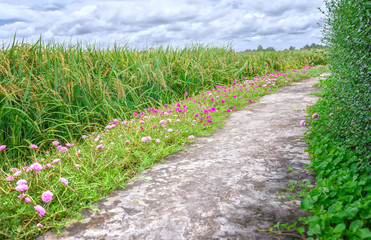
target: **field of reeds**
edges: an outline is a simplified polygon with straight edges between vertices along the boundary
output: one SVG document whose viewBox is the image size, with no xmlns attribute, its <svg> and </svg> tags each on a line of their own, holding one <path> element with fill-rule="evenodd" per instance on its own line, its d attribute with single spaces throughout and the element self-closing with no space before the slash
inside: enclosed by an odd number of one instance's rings
<svg viewBox="0 0 371 240">
<path fill-rule="evenodd" d="M 66 142 L 74 142 L 82 135 L 92 131 L 106 123 L 107 119 L 121 118 L 126 120 L 134 110 L 140 111 L 148 107 L 153 107 L 172 102 L 181 97 L 184 92 L 197 93 L 212 86 L 225 84 L 242 77 L 252 78 L 272 70 L 282 71 L 310 65 L 326 64 L 327 60 L 319 53 L 309 50 L 299 51 L 253 52 L 238 53 L 227 47 L 219 48 L 204 46 L 195 46 L 182 49 L 163 48 L 149 49 L 144 51 L 118 46 L 101 50 L 93 45 L 72 45 L 56 43 L 43 43 L 41 40 L 33 44 L 15 41 L 9 45 L 3 45 L 0 54 L 0 145 L 7 145 L 7 153 L 0 152 L 0 166 L 4 168 L 4 160 L 10 164 L 30 160 L 31 153 L 28 147 L 31 143 L 38 143 L 40 151 L 50 148 L 53 139 L 62 139 Z"/>
<path fill-rule="evenodd" d="M 87 208 L 94 209 L 93 203 L 107 196 L 111 191 L 124 186 L 134 176 L 171 153 L 181 150 L 200 136 L 208 135 L 218 128 L 222 127 L 227 116 L 232 112 L 242 108 L 251 103 L 258 101 L 261 96 L 272 93 L 282 87 L 299 80 L 317 75 L 329 69 L 324 66 L 306 66 L 299 69 L 286 70 L 282 72 L 269 71 L 261 76 L 250 79 L 246 78 L 235 80 L 223 85 L 215 85 L 196 94 L 192 92 L 183 92 L 179 100 L 154 108 L 150 107 L 140 112 L 132 112 L 128 120 L 108 118 L 104 123 L 105 127 L 100 128 L 96 131 L 79 137 L 79 141 L 73 142 L 67 142 L 62 138 L 49 139 L 51 147 L 47 153 L 41 152 L 37 141 L 25 147 L 30 150 L 30 162 L 13 163 L 13 167 L 6 166 L 8 170 L 0 169 L 0 239 L 33 239 L 49 230 L 60 231 L 68 222 L 81 217 L 80 211 Z M 0 144 L 0 153 L 7 154 L 9 149 Z"/>
</svg>

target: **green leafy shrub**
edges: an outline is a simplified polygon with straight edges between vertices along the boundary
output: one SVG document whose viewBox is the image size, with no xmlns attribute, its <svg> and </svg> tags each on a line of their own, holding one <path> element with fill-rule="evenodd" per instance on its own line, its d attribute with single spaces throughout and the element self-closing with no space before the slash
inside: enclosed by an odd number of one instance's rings
<svg viewBox="0 0 371 240">
<path fill-rule="evenodd" d="M 309 226 L 308 235 L 321 239 L 371 239 L 371 210 L 370 139 L 370 116 L 371 96 L 370 87 L 371 37 L 370 2 L 359 0 L 332 0 L 326 2 L 328 13 L 323 30 L 328 49 L 331 75 L 328 79 L 321 82 L 322 90 L 321 98 L 309 111 L 310 115 L 317 113 L 319 118 L 310 119 L 311 131 L 305 136 L 309 144 L 308 149 L 312 157 L 310 167 L 317 176 L 317 186 L 308 193 L 301 204 L 302 209 L 310 211 L 312 216 L 301 219 Z"/>
</svg>

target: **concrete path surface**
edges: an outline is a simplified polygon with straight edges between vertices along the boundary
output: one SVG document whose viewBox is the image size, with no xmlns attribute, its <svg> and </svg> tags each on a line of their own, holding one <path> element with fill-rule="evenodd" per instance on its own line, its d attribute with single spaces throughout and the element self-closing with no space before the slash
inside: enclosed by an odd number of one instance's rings
<svg viewBox="0 0 371 240">
<path fill-rule="evenodd" d="M 242 110 L 234 112 L 226 121 L 225 127 L 214 132 L 211 136 L 198 138 L 187 150 L 170 155 L 149 169 L 141 173 L 143 177 L 130 181 L 126 189 L 113 192 L 109 197 L 99 203 L 100 212 L 84 211 L 85 220 L 68 225 L 59 236 L 50 232 L 38 239 L 167 239 L 171 240 L 184 239 L 275 239 L 256 229 L 270 228 L 279 221 L 280 223 L 293 222 L 307 213 L 300 211 L 300 203 L 277 196 L 287 184 L 293 181 L 305 179 L 315 179 L 305 169 L 304 164 L 309 162 L 309 156 L 304 151 L 306 145 L 302 138 L 306 129 L 298 124 L 307 115 L 302 110 L 316 101 L 318 97 L 308 94 L 318 88 L 312 86 L 317 82 L 319 78 L 309 78 L 283 88 L 274 94 L 265 96 L 257 103 L 251 104 Z M 279 236 L 280 239 L 297 239 L 289 236 Z M 288 171 L 289 166 L 294 171 Z"/>
</svg>

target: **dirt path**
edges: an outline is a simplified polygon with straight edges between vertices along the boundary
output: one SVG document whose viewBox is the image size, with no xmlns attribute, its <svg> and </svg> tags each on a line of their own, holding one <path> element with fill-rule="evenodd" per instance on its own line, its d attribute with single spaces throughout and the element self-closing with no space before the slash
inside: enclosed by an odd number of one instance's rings
<svg viewBox="0 0 371 240">
<path fill-rule="evenodd" d="M 302 139 L 305 128 L 299 126 L 299 121 L 305 118 L 305 114 L 302 110 L 316 101 L 318 97 L 307 95 L 318 88 L 312 86 L 319 78 L 310 78 L 283 88 L 274 94 L 263 97 L 259 103 L 252 104 L 240 111 L 233 113 L 226 122 L 226 126 L 207 137 L 198 138 L 194 144 L 186 151 L 179 152 L 166 157 L 166 161 L 158 163 L 141 174 L 143 177 L 130 182 L 125 190 L 120 190 L 113 193 L 106 199 L 100 202 L 101 211 L 97 213 L 89 211 L 84 212 L 85 220 L 69 225 L 59 237 L 49 232 L 39 239 L 217 239 L 274 239 L 256 229 L 272 227 L 277 221 L 282 223 L 295 221 L 299 217 L 305 215 L 300 209 L 300 202 L 294 202 L 277 195 L 290 182 L 302 179 L 313 179 L 304 168 L 303 164 L 309 162 L 308 154 L 304 152 L 306 145 Z M 295 239 L 283 235 L 281 239 Z M 289 166 L 293 168 L 293 172 L 288 171 Z"/>
</svg>

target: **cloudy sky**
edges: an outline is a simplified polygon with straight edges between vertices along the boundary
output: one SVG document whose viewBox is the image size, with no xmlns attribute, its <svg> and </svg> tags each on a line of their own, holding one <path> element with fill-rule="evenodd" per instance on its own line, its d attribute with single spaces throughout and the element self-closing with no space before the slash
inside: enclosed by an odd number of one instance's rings
<svg viewBox="0 0 371 240">
<path fill-rule="evenodd" d="M 42 35 L 44 41 L 74 42 L 78 41 L 94 43 L 102 47 L 111 46 L 116 42 L 122 45 L 127 44 L 132 47 L 139 48 L 145 48 L 161 45 L 177 47 L 201 43 L 216 46 L 225 46 L 229 44 L 237 51 L 256 49 L 259 44 L 266 48 L 271 46 L 279 50 L 294 46 L 299 49 L 306 44 L 320 43 L 321 31 L 317 23 L 324 17 L 318 8 L 324 9 L 324 4 L 322 0 L 108 0 L 19 0 L 0 0 L 0 43 L 7 43 L 11 41 L 16 33 L 18 39 L 33 42 Z"/>
</svg>

